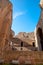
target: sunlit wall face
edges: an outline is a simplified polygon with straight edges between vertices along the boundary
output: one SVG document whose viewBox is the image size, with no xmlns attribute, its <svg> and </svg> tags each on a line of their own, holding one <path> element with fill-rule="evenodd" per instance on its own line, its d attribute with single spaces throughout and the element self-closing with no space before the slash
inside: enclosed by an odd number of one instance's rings
<svg viewBox="0 0 43 65">
<path fill-rule="evenodd" d="M 43 0 L 40 1 L 40 5 L 43 9 Z"/>
<path fill-rule="evenodd" d="M 12 23 L 13 21 L 12 26 L 12 28 L 15 32 L 16 34 L 20 32 L 33 32 L 38 22 L 40 15 L 41 10 L 39 5 L 40 1 L 41 0 L 9 0 L 12 2 L 13 6 L 13 18 Z"/>
</svg>

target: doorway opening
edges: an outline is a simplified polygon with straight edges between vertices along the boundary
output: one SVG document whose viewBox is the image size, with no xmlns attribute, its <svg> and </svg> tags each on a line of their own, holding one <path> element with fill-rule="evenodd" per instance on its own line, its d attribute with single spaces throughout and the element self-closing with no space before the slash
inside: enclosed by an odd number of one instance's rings
<svg viewBox="0 0 43 65">
<path fill-rule="evenodd" d="M 23 42 L 21 42 L 21 50 L 23 50 Z"/>
<path fill-rule="evenodd" d="M 42 29 L 40 28 L 38 28 L 38 35 L 40 39 L 40 42 L 42 50 L 43 52 L 43 36 Z"/>
</svg>

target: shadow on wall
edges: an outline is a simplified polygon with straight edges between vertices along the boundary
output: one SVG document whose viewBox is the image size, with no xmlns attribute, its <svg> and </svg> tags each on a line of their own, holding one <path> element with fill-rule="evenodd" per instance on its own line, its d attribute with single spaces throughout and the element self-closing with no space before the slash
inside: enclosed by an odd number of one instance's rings
<svg viewBox="0 0 43 65">
<path fill-rule="evenodd" d="M 41 27 L 40 29 L 39 27 L 37 33 L 40 40 L 40 43 L 42 51 L 43 51 L 43 35 Z"/>
</svg>

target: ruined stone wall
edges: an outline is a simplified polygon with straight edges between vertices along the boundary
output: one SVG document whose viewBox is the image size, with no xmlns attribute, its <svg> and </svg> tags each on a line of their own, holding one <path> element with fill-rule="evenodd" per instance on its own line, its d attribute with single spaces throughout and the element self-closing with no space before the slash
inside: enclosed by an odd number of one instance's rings
<svg viewBox="0 0 43 65">
<path fill-rule="evenodd" d="M 5 55 L 3 57 L 4 61 L 7 63 L 11 62 L 13 60 L 18 60 L 18 62 L 21 56 L 23 58 L 24 56 L 25 60 L 23 61 L 28 61 L 29 62 L 30 61 L 32 65 L 32 63 L 35 64 L 40 63 L 38 64 L 43 63 L 43 52 L 39 51 L 41 52 L 35 51 L 18 51 L 20 52 L 16 51 L 5 51 Z M 22 59 L 21 60 L 22 62 Z"/>
<path fill-rule="evenodd" d="M 34 32 L 27 33 L 25 32 L 21 32 L 19 33 L 14 37 L 17 38 L 18 38 L 27 43 L 31 45 L 33 45 L 33 42 L 35 42 L 35 39 Z"/>
<path fill-rule="evenodd" d="M 3 49 L 4 51 L 5 44 L 7 43 L 5 43 L 7 39 L 9 39 L 10 32 L 11 28 L 12 20 L 12 4 L 8 1 L 7 0 L 5 1 L 6 0 L 2 1 L 4 0 L 0 1 L 1 5 L 0 3 L 0 48 L 1 54 Z M 8 41 L 7 40 L 7 42 L 8 42 Z"/>
<path fill-rule="evenodd" d="M 41 10 L 39 20 L 37 25 L 35 29 L 35 38 L 36 42 L 35 40 L 36 44 L 36 47 L 38 47 L 38 50 L 41 51 L 42 50 L 41 41 L 43 43 L 43 4 L 42 0 L 40 2 L 40 6 Z M 43 45 L 43 44 L 42 44 L 42 45 Z"/>
</svg>

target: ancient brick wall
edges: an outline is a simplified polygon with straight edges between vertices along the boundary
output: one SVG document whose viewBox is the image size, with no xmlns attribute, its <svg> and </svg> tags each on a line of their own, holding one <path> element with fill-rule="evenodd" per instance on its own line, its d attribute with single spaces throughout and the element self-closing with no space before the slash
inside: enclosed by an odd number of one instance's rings
<svg viewBox="0 0 43 65">
<path fill-rule="evenodd" d="M 43 1 L 41 0 L 40 2 L 40 6 L 41 10 L 39 20 L 35 30 L 35 39 L 36 41 L 35 40 L 36 44 L 36 48 L 37 46 L 39 51 L 41 51 L 43 48 Z"/>
<path fill-rule="evenodd" d="M 6 39 L 8 40 L 9 38 L 11 28 L 12 20 L 12 4 L 8 1 L 7 0 L 5 1 L 6 0 L 2 1 L 4 0 L 0 1 L 1 4 L 0 5 L 1 6 L 0 9 L 0 50 L 3 54 L 2 50 L 4 50 Z"/>
<path fill-rule="evenodd" d="M 20 52 L 16 51 L 5 51 L 5 53 L 3 57 L 3 58 L 7 64 L 8 63 L 11 62 L 13 60 L 18 60 L 19 62 L 19 59 L 21 56 L 25 58 L 26 59 L 24 60 L 29 62 L 30 60 L 31 64 L 34 63 L 32 64 L 36 63 L 34 64 L 40 63 L 38 64 L 43 63 L 43 52 L 41 50 L 40 52 L 36 51 L 27 51 L 29 52 L 25 51 L 18 51 Z M 21 60 L 22 62 L 22 59 Z"/>
<path fill-rule="evenodd" d="M 33 45 L 33 42 L 35 42 L 35 39 L 34 32 L 27 33 L 25 32 L 19 32 L 15 37 L 20 39 L 25 42 L 31 45 Z"/>
</svg>

